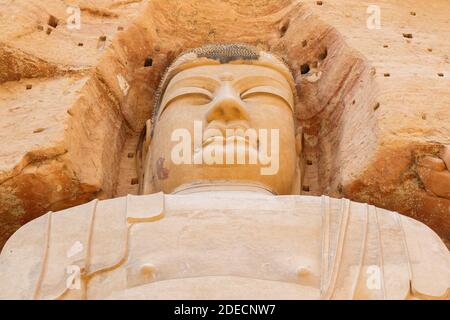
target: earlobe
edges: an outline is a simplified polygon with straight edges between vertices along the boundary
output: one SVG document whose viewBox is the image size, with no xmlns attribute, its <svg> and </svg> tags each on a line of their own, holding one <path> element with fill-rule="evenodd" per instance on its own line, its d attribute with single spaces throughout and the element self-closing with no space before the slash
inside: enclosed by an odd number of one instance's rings
<svg viewBox="0 0 450 320">
<path fill-rule="evenodd" d="M 296 138 L 296 153 L 298 158 L 300 158 L 302 154 L 303 144 L 303 129 L 304 128 L 300 127 L 297 129 Z"/>
<path fill-rule="evenodd" d="M 300 159 L 297 157 L 295 172 L 295 177 L 292 186 L 291 195 L 301 195 L 302 177 L 302 175 L 299 163 L 300 163 Z"/>
<path fill-rule="evenodd" d="M 302 164 L 303 134 L 303 129 L 302 127 L 298 127 L 296 131 L 295 144 L 296 142 L 296 162 L 295 175 L 295 179 L 293 183 L 292 193 L 290 194 L 297 195 L 301 195 L 302 191 L 301 189 L 303 184 L 303 168 Z"/>
<path fill-rule="evenodd" d="M 151 194 L 155 193 L 156 188 L 154 185 L 152 162 L 152 159 L 151 152 L 148 152 L 146 159 L 145 157 L 145 162 L 143 167 L 143 171 L 141 175 L 142 179 L 142 181 L 139 185 L 139 194 L 142 195 Z"/>
<path fill-rule="evenodd" d="M 136 154 L 136 169 L 138 174 L 139 186 L 139 194 L 144 194 L 145 190 L 149 188 L 145 187 L 148 183 L 148 172 L 152 173 L 151 172 L 151 158 L 150 154 L 151 142 L 153 128 L 151 119 L 146 121 L 146 125 L 142 133 L 137 147 Z"/>
</svg>

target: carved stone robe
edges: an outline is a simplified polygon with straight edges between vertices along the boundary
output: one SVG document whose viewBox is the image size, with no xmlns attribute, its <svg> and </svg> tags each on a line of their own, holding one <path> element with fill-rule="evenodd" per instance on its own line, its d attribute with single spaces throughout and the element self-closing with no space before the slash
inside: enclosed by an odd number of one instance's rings
<svg viewBox="0 0 450 320">
<path fill-rule="evenodd" d="M 256 192 L 209 191 L 190 194 L 131 196 L 103 201 L 93 201 L 87 204 L 55 213 L 49 213 L 23 226 L 6 244 L 0 257 L 0 298 L 33 299 L 411 299 L 415 298 L 444 299 L 449 297 L 450 277 L 450 259 L 448 250 L 436 234 L 422 223 L 396 213 L 343 199 L 303 196 L 275 196 Z"/>
</svg>

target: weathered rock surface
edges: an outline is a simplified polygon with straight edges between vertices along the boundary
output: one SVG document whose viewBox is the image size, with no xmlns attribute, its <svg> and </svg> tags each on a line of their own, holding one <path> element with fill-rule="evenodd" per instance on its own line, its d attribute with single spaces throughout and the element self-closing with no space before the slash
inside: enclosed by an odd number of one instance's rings
<svg viewBox="0 0 450 320">
<path fill-rule="evenodd" d="M 126 125 L 119 109 L 118 99 L 107 86 L 99 70 L 102 64 L 108 64 L 107 49 L 100 45 L 104 39 L 105 47 L 111 45 L 114 34 L 127 25 L 141 5 L 140 1 L 96 1 L 93 7 L 91 1 L 70 1 L 66 3 L 53 1 L 0 1 L 0 117 L 0 246 L 22 224 L 50 210 L 57 210 L 86 202 L 97 196 L 112 196 L 119 165 L 120 153 L 125 137 Z M 68 29 L 66 25 L 70 15 L 67 10 L 69 5 L 78 6 L 81 11 L 81 29 Z"/>
<path fill-rule="evenodd" d="M 164 68 L 183 50 L 212 42 L 249 42 L 279 54 L 289 63 L 296 78 L 300 102 L 297 112 L 298 123 L 303 129 L 305 168 L 303 188 L 305 194 L 343 196 L 407 214 L 428 224 L 446 241 L 450 241 L 450 199 L 445 192 L 448 181 L 443 178 L 424 178 L 421 167 L 444 177 L 449 168 L 450 122 L 449 43 L 447 39 L 449 2 L 444 0 L 430 1 L 378 1 L 381 11 L 381 29 L 367 29 L 369 1 L 347 0 L 317 2 L 281 0 L 216 0 L 94 1 L 67 1 L 67 5 L 53 1 L 17 0 L 0 2 L 0 231 L 0 246 L 19 226 L 49 210 L 57 210 L 85 202 L 95 197 L 108 198 L 136 191 L 133 150 L 140 132 L 151 113 L 154 93 Z M 69 30 L 66 26 L 68 4 L 81 8 L 81 30 Z"/>
</svg>

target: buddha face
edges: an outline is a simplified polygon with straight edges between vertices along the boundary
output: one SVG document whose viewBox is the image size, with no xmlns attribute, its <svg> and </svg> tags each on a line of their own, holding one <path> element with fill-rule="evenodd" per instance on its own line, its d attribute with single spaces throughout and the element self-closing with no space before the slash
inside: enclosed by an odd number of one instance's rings
<svg viewBox="0 0 450 320">
<path fill-rule="evenodd" d="M 281 73 L 268 67 L 242 64 L 200 65 L 183 71 L 172 78 L 167 87 L 161 100 L 160 108 L 154 123 L 154 133 L 150 150 L 149 167 L 153 172 L 144 179 L 153 179 L 153 190 L 170 193 L 189 185 L 205 183 L 251 184 L 260 186 L 276 194 L 290 194 L 295 177 L 297 156 L 295 150 L 295 130 L 293 117 L 294 97 L 289 83 Z"/>
</svg>

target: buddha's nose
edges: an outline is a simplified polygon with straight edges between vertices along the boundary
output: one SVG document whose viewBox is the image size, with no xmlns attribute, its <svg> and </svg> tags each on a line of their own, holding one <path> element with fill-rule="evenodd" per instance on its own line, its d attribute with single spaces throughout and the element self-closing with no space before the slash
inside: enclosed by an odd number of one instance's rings
<svg viewBox="0 0 450 320">
<path fill-rule="evenodd" d="M 208 123 L 214 121 L 221 121 L 226 122 L 230 121 L 239 120 L 249 121 L 250 119 L 248 112 L 243 102 L 233 88 L 229 85 L 225 85 L 220 88 L 211 106 L 206 115 Z"/>
</svg>

